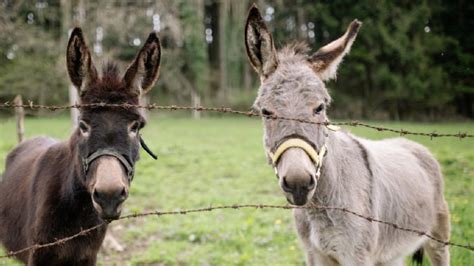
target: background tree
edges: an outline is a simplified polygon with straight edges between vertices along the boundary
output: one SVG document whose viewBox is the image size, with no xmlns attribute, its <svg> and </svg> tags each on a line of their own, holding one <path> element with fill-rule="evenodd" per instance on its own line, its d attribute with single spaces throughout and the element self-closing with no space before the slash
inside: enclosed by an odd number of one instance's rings
<svg viewBox="0 0 474 266">
<path fill-rule="evenodd" d="M 248 63 L 243 43 L 244 27 L 250 1 L 212 0 L 150 0 L 128 1 L 119 0 L 103 1 L 77 0 L 0 0 L 0 101 L 10 101 L 18 92 L 28 99 L 44 104 L 66 103 L 68 82 L 64 64 L 64 50 L 67 34 L 74 25 L 82 25 L 89 38 L 97 62 L 117 59 L 124 69 L 151 30 L 159 31 L 163 47 L 163 66 L 157 87 L 150 96 L 150 101 L 166 104 L 227 105 L 241 109 L 250 108 L 259 83 Z M 474 118 L 474 69 L 474 38 L 471 29 L 474 25 L 474 17 L 467 15 L 473 12 L 474 6 L 465 0 L 445 1 L 375 1 L 364 0 L 353 3 L 341 0 L 326 1 L 294 0 L 257 0 L 258 4 L 273 34 L 278 47 L 293 41 L 307 41 L 314 51 L 340 35 L 352 19 L 357 18 L 364 23 L 350 56 L 340 69 L 338 79 L 328 84 L 334 99 L 331 113 L 333 117 L 379 119 L 417 119 L 430 120 L 457 117 Z"/>
</svg>

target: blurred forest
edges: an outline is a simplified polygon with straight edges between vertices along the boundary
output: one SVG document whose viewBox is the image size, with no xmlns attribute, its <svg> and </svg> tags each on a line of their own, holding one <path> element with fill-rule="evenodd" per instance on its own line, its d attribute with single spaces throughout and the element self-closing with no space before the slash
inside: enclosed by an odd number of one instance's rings
<svg viewBox="0 0 474 266">
<path fill-rule="evenodd" d="M 16 94 L 40 104 L 65 104 L 68 100 L 69 83 L 65 68 L 65 48 L 69 32 L 76 24 L 84 28 L 97 65 L 111 60 L 118 61 L 123 69 L 133 58 L 150 31 L 158 31 L 163 47 L 161 78 L 147 100 L 163 104 L 183 104 L 229 106 L 245 110 L 251 106 L 258 87 L 258 78 L 248 62 L 244 45 L 244 27 L 248 9 L 251 3 L 257 3 L 274 36 L 277 48 L 291 41 L 300 40 L 308 42 L 315 51 L 323 45 L 341 36 L 349 23 L 356 17 L 364 23 L 351 52 L 339 69 L 338 79 L 327 84 L 334 99 L 329 115 L 334 118 L 389 119 L 474 119 L 474 2 L 466 0 L 409 1 L 363 0 L 357 2 L 340 0 L 322 1 L 300 0 L 153 0 L 115 0 L 103 1 L 81 0 L 0 0 L 0 102 L 11 101 Z"/>
</svg>

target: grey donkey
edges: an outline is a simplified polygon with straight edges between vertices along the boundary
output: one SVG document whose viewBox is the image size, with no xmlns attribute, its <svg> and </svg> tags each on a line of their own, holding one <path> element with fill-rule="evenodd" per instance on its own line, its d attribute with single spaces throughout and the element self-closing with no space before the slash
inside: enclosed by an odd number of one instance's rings
<svg viewBox="0 0 474 266">
<path fill-rule="evenodd" d="M 421 230 L 443 240 L 448 240 L 450 232 L 449 211 L 443 195 L 444 183 L 439 164 L 430 152 L 421 145 L 403 138 L 398 138 L 374 141 L 356 137 L 345 131 L 331 131 L 326 126 L 279 119 L 270 119 L 271 115 L 296 118 L 319 122 L 329 121 L 326 114 L 331 98 L 323 82 L 335 78 L 338 65 L 349 51 L 362 23 L 354 19 L 343 36 L 321 48 L 310 56 L 308 46 L 302 43 L 289 45 L 278 51 L 274 47 L 272 37 L 256 5 L 250 8 L 245 31 L 246 50 L 251 64 L 260 76 L 261 85 L 253 107 L 264 115 L 264 145 L 270 162 L 275 168 L 280 186 L 289 203 L 300 206 L 321 205 L 343 207 L 364 215 L 391 222 L 403 227 Z M 422 250 L 427 253 L 433 265 L 449 265 L 449 252 L 448 247 L 419 235 L 395 229 L 386 225 L 372 222 L 337 210 L 305 209 L 295 209 L 294 214 L 296 228 L 306 255 L 307 265 L 404 265 L 404 258 Z"/>
</svg>

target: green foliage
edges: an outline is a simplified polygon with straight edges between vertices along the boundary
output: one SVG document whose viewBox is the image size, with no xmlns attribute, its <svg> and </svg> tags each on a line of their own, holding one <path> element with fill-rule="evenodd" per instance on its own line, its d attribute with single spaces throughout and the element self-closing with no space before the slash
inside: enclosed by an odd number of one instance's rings
<svg viewBox="0 0 474 266">
<path fill-rule="evenodd" d="M 153 27 L 153 17 L 158 14 L 163 51 L 161 77 L 155 90 L 150 95 L 153 103 L 164 99 L 174 104 L 190 104 L 192 92 L 199 94 L 203 104 L 246 106 L 253 102 L 253 95 L 246 90 L 257 90 L 258 78 L 249 65 L 244 47 L 244 26 L 250 1 L 165 0 L 144 2 L 100 1 L 83 0 L 70 2 L 68 6 L 60 6 L 67 1 L 50 0 L 46 1 L 8 1 L 0 5 L 0 101 L 11 100 L 14 94 L 22 93 L 25 98 L 39 101 L 39 90 L 49 96 L 42 101 L 60 104 L 65 102 L 67 78 L 64 74 L 64 51 L 67 29 L 76 24 L 80 13 L 84 15 L 83 27 L 92 49 L 97 42 L 98 26 L 103 31 L 102 52 L 94 55 L 96 61 L 118 60 L 123 66 L 134 58 L 139 47 L 132 41 L 137 38 L 142 42 Z M 460 115 L 474 118 L 474 36 L 470 33 L 474 27 L 473 6 L 469 1 L 431 1 L 425 0 L 396 2 L 384 0 L 378 1 L 364 0 L 351 3 L 344 0 L 322 1 L 296 0 L 292 2 L 277 0 L 260 0 L 258 4 L 273 34 L 277 47 L 296 40 L 307 41 L 314 51 L 342 35 L 351 20 L 357 17 L 363 25 L 351 52 L 339 69 L 338 79 L 328 84 L 334 99 L 332 110 L 333 117 L 387 119 L 436 119 Z M 205 29 L 212 29 L 212 45 L 205 42 Z M 24 84 L 35 84 L 36 90 L 25 88 Z M 223 25 L 224 30 L 216 30 Z"/>
<path fill-rule="evenodd" d="M 182 60 L 185 62 L 182 70 L 190 80 L 196 88 L 194 88 L 203 93 L 206 89 L 206 83 L 208 74 L 207 53 L 207 46 L 205 40 L 203 20 L 203 14 L 204 10 L 199 11 L 203 6 L 199 5 L 199 1 L 182 1 L 180 4 L 180 18 L 183 25 L 184 37 Z"/>
<path fill-rule="evenodd" d="M 276 10 L 278 21 L 283 21 L 286 17 L 300 14 L 300 21 L 314 23 L 315 39 L 309 38 L 307 32 L 309 28 L 301 35 L 310 42 L 314 42 L 313 49 L 326 44 L 342 35 L 352 19 L 357 18 L 364 22 L 351 53 L 340 67 L 337 81 L 329 83 L 335 92 L 334 108 L 339 110 L 339 114 L 344 116 L 369 117 L 376 113 L 382 117 L 388 117 L 397 119 L 410 117 L 417 112 L 446 112 L 446 104 L 452 102 L 456 94 L 447 89 L 447 84 L 456 83 L 444 69 L 446 63 L 438 64 L 435 59 L 437 55 L 447 51 L 449 40 L 442 32 L 436 31 L 432 22 L 433 12 L 440 8 L 441 3 L 422 1 L 398 3 L 391 1 L 359 1 L 355 4 L 348 4 L 344 1 L 321 2 L 316 4 L 300 0 L 301 4 L 289 9 Z M 285 26 L 280 23 L 275 28 L 277 43 L 288 39 L 288 34 L 279 30 Z M 361 102 L 357 110 L 347 107 L 352 101 Z M 348 101 L 339 101 L 341 97 Z M 384 111 L 388 114 L 383 116 Z"/>
<path fill-rule="evenodd" d="M 156 162 L 143 151 L 129 197 L 125 205 L 124 214 L 153 210 L 174 210 L 240 203 L 286 204 L 271 167 L 266 162 L 261 140 L 262 134 L 261 120 L 242 117 L 208 118 L 195 120 L 153 112 L 149 122 L 142 133 L 150 148 L 158 154 L 159 158 Z M 130 262 L 134 265 L 160 264 L 173 265 L 303 265 L 304 257 L 294 229 L 291 210 L 247 210 L 225 210 L 179 216 L 152 217 L 114 222 L 110 227 L 115 238 L 127 248 L 124 252 L 100 253 L 99 265 L 110 265 Z M 474 239 L 474 206 L 471 201 L 474 194 L 474 141 L 467 139 L 409 137 L 430 148 L 441 164 L 445 179 L 445 193 L 451 213 L 452 242 L 466 243 Z M 26 119 L 26 137 L 44 135 L 66 139 L 70 131 L 70 120 L 65 118 Z M 429 132 L 474 132 L 472 123 L 425 124 L 419 123 L 383 123 L 384 126 Z M 0 162 L 4 162 L 6 155 L 16 144 L 15 120 L 0 120 Z M 470 265 L 474 260 L 474 253 L 459 248 L 451 247 L 451 265 Z M 357 135 L 373 139 L 397 136 L 390 133 L 379 132 L 369 129 L 348 127 Z M 2 173 L 4 164 L 0 168 Z"/>
<path fill-rule="evenodd" d="M 59 56 L 61 49 L 57 44 L 58 30 L 58 9 L 54 4 L 48 9 L 36 9 L 26 3 L 22 3 L 17 6 L 0 10 L 0 14 L 5 20 L 0 31 L 0 100 L 6 101 L 11 100 L 18 94 L 23 95 L 24 100 L 30 100 L 44 104 L 64 103 L 67 99 L 67 77 L 65 71 L 65 61 L 59 61 L 64 58 Z M 31 18 L 34 23 L 28 23 Z"/>
<path fill-rule="evenodd" d="M 60 102 L 64 103 L 68 99 L 67 94 L 66 72 L 57 69 L 57 63 L 54 59 L 41 56 L 30 56 L 18 58 L 0 66 L 0 72 L 6 74 L 0 76 L 0 98 L 7 99 L 11 99 L 18 94 L 23 95 L 24 100 L 30 100 L 44 104 L 55 104 Z"/>
</svg>

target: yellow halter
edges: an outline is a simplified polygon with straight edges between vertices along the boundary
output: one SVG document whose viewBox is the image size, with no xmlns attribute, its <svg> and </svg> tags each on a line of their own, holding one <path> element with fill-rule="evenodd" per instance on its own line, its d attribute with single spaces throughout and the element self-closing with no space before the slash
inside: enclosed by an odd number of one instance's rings
<svg viewBox="0 0 474 266">
<path fill-rule="evenodd" d="M 275 166 L 280 158 L 284 152 L 290 148 L 299 148 L 305 151 L 310 158 L 317 167 L 321 167 L 323 159 L 327 152 L 326 140 L 322 146 L 319 152 L 314 149 L 310 144 L 302 139 L 298 138 L 291 138 L 288 139 L 278 146 L 275 152 L 268 152 L 269 156 L 271 159 L 274 166 Z M 340 128 L 336 126 L 332 125 L 325 126 L 330 130 L 334 131 L 338 131 Z M 326 133 L 326 139 L 327 139 L 328 135 Z"/>
<path fill-rule="evenodd" d="M 280 144 L 274 153 L 270 152 L 269 151 L 269 155 L 274 165 L 276 164 L 283 153 L 290 148 L 300 148 L 306 152 L 311 159 L 315 165 L 319 165 L 323 158 L 327 150 L 326 146 L 323 145 L 319 153 L 309 144 L 305 141 L 299 138 L 292 138 L 287 140 Z"/>
</svg>

